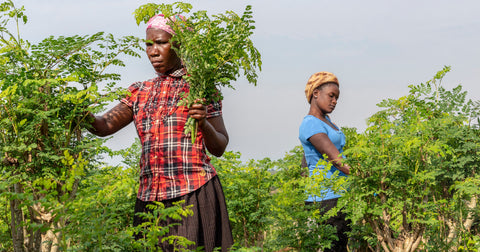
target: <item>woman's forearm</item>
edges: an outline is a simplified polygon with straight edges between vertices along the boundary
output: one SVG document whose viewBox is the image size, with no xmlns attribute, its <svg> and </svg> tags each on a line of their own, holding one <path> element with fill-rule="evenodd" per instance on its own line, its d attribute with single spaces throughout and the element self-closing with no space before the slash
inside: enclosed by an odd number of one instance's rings
<svg viewBox="0 0 480 252">
<path fill-rule="evenodd" d="M 133 120 L 133 113 L 131 109 L 126 105 L 122 103 L 120 103 L 100 117 L 90 114 L 92 118 L 91 128 L 88 129 L 91 133 L 100 136 L 107 136 L 113 134 L 127 125 Z"/>
<path fill-rule="evenodd" d="M 208 151 L 215 156 L 219 157 L 223 154 L 225 150 L 229 140 L 225 128 L 223 124 L 223 119 L 215 117 L 216 118 L 209 119 L 202 125 L 201 130 L 204 137 L 205 144 Z"/>
</svg>

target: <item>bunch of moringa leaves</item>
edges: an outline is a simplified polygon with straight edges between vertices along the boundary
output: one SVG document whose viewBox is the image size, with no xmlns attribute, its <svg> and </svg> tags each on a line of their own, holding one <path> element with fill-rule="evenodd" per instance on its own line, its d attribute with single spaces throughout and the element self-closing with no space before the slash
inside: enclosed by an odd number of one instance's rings
<svg viewBox="0 0 480 252">
<path fill-rule="evenodd" d="M 256 85 L 257 79 L 257 69 L 261 71 L 261 56 L 250 38 L 254 30 L 251 7 L 247 5 L 242 17 L 231 11 L 227 11 L 223 14 L 208 16 L 206 11 L 202 10 L 193 13 L 184 19 L 176 17 L 190 13 L 192 5 L 187 3 L 177 2 L 172 4 L 155 4 L 151 3 L 140 6 L 134 13 L 137 23 L 146 22 L 154 15 L 161 13 L 166 17 L 173 17 L 169 23 L 175 33 L 171 40 L 171 44 L 177 44 L 181 46 L 173 47 L 177 54 L 182 60 L 187 70 L 186 80 L 190 86 L 190 92 L 184 96 L 179 105 L 185 105 L 189 107 L 199 101 L 206 104 L 221 100 L 222 96 L 219 87 L 228 87 L 234 89 L 231 82 L 236 80 L 241 75 L 240 71 L 243 70 L 243 74 L 249 83 Z M 185 126 L 185 134 L 192 133 L 192 142 L 195 142 L 197 124 L 193 118 L 189 118 Z"/>
</svg>

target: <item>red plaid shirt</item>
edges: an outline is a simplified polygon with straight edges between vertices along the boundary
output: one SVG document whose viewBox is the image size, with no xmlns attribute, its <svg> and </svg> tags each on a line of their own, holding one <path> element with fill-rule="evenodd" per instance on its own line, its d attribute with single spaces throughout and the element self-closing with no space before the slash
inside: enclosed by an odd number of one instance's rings
<svg viewBox="0 0 480 252">
<path fill-rule="evenodd" d="M 162 75 L 147 81 L 134 83 L 129 87 L 130 95 L 120 101 L 132 108 L 134 115 L 134 121 L 142 146 L 140 181 L 140 187 L 137 197 L 143 201 L 158 201 L 175 198 L 189 193 L 199 188 L 217 174 L 210 162 L 210 158 L 206 154 L 204 140 L 202 134 L 199 130 L 194 144 L 192 144 L 190 134 L 184 135 L 184 126 L 188 116 L 188 108 L 184 106 L 176 106 L 183 94 L 189 92 L 189 85 L 181 78 L 186 73 L 184 69 L 180 69 L 168 75 Z M 211 104 L 207 108 L 207 118 L 218 116 L 222 115 L 222 104 L 220 102 Z"/>
</svg>

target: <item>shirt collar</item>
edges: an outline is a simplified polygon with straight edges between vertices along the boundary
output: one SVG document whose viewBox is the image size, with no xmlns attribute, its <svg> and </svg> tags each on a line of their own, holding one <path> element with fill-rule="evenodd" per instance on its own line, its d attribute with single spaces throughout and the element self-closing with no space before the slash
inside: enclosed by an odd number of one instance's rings
<svg viewBox="0 0 480 252">
<path fill-rule="evenodd" d="M 161 79 L 162 77 L 164 78 L 168 76 L 177 78 L 181 77 L 186 74 L 186 69 L 183 67 L 180 68 L 168 74 L 161 73 L 157 73 L 157 74 Z"/>
</svg>

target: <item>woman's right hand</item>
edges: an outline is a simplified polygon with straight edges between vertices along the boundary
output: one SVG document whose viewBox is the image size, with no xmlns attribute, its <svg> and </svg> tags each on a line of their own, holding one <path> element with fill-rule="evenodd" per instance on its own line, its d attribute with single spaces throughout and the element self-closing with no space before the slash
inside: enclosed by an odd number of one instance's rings
<svg viewBox="0 0 480 252">
<path fill-rule="evenodd" d="M 325 133 L 319 133 L 310 137 L 309 140 L 316 149 L 322 154 L 326 154 L 328 161 L 332 162 L 334 166 L 348 176 L 350 173 L 350 168 L 347 164 L 343 163 L 343 159 L 336 147 Z"/>
</svg>

